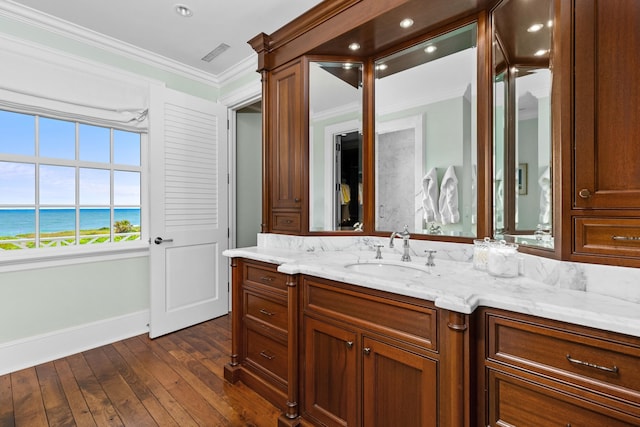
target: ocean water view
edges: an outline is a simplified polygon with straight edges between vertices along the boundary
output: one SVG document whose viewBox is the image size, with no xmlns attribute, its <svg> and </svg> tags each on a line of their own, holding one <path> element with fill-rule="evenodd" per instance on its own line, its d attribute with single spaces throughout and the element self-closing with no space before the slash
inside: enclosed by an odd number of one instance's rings
<svg viewBox="0 0 640 427">
<path fill-rule="evenodd" d="M 19 235 L 35 233 L 35 209 L 0 209 L 0 237 L 11 237 Z M 40 209 L 40 233 L 49 233 L 74 230 L 76 209 Z M 98 229 L 110 226 L 110 209 L 92 208 L 90 209 L 80 209 L 80 230 Z M 128 220 L 133 225 L 140 225 L 140 208 L 115 208 L 114 213 L 114 221 Z"/>
</svg>

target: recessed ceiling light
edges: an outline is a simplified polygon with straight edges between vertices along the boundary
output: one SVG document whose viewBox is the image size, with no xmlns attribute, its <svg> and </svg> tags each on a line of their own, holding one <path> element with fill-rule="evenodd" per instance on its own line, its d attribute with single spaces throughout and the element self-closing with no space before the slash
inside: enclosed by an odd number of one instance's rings
<svg viewBox="0 0 640 427">
<path fill-rule="evenodd" d="M 434 45 L 429 45 L 423 50 L 427 53 L 432 53 L 436 51 L 437 49 L 438 48 Z"/>
<path fill-rule="evenodd" d="M 348 63 L 344 63 L 342 66 L 343 69 L 348 70 L 353 68 L 353 65 L 354 64 L 346 62 Z"/>
<path fill-rule="evenodd" d="M 192 10 L 187 6 L 182 4 L 179 4 L 175 5 L 175 10 L 178 15 L 185 17 L 191 17 L 193 14 Z"/>
<path fill-rule="evenodd" d="M 387 69 L 388 67 L 388 65 L 383 63 L 382 64 L 378 64 L 376 67 L 376 69 L 382 71 Z"/>
<path fill-rule="evenodd" d="M 547 25 L 547 27 L 551 28 L 552 26 L 553 28 L 553 20 L 548 20 Z"/>
<path fill-rule="evenodd" d="M 536 32 L 540 30 L 544 27 L 544 25 L 540 23 L 537 23 L 532 25 L 526 30 L 529 32 Z"/>
<path fill-rule="evenodd" d="M 406 18 L 402 20 L 399 25 L 403 28 L 410 28 L 412 25 L 413 27 L 414 22 L 411 18 Z"/>
<path fill-rule="evenodd" d="M 536 51 L 534 55 L 537 56 L 542 56 L 548 53 L 550 51 L 547 49 L 541 49 L 537 51 Z"/>
<path fill-rule="evenodd" d="M 348 46 L 350 50 L 354 51 L 359 50 L 361 46 L 357 43 L 356 42 L 352 43 Z"/>
</svg>

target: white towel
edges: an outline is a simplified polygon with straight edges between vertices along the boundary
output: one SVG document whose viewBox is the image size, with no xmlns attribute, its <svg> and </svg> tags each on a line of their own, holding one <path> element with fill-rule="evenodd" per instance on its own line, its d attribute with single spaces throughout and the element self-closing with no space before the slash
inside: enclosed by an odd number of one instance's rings
<svg viewBox="0 0 640 427">
<path fill-rule="evenodd" d="M 439 222 L 438 199 L 438 191 L 437 172 L 435 168 L 432 168 L 423 178 L 422 182 L 423 192 L 422 203 L 424 210 L 424 218 L 427 223 L 432 222 Z"/>
<path fill-rule="evenodd" d="M 547 166 L 539 178 L 538 182 L 540 187 L 540 201 L 539 224 L 550 224 L 551 220 L 551 191 L 550 172 L 550 168 Z"/>
<path fill-rule="evenodd" d="M 453 165 L 449 166 L 445 173 L 441 183 L 439 202 L 439 210 L 442 224 L 446 225 L 447 224 L 458 223 L 460 219 L 458 208 L 458 182 Z"/>
</svg>

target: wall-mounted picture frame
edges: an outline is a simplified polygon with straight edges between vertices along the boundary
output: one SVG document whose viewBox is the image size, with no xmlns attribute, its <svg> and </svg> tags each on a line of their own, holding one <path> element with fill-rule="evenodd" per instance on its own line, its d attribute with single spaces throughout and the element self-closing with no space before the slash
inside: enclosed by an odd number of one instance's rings
<svg viewBox="0 0 640 427">
<path fill-rule="evenodd" d="M 519 195 L 527 195 L 528 191 L 528 163 L 519 163 L 517 170 L 517 190 Z"/>
</svg>

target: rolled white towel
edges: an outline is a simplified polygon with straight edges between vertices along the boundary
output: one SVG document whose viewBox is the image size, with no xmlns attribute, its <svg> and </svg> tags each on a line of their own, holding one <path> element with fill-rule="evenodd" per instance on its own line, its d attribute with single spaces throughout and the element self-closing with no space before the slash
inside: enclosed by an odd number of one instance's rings
<svg viewBox="0 0 640 427">
<path fill-rule="evenodd" d="M 547 166 L 539 178 L 538 182 L 540 187 L 540 201 L 539 224 L 549 224 L 551 221 L 551 191 L 550 172 L 550 168 Z"/>
<path fill-rule="evenodd" d="M 435 168 L 432 168 L 423 178 L 422 182 L 423 192 L 422 204 L 424 211 L 424 218 L 426 222 L 439 222 L 438 197 L 438 191 L 437 172 Z"/>
<path fill-rule="evenodd" d="M 440 217 L 442 224 L 447 224 L 458 223 L 460 220 L 460 216 L 458 208 L 458 182 L 453 165 L 449 166 L 446 171 L 441 183 L 439 202 L 439 207 Z"/>
</svg>

